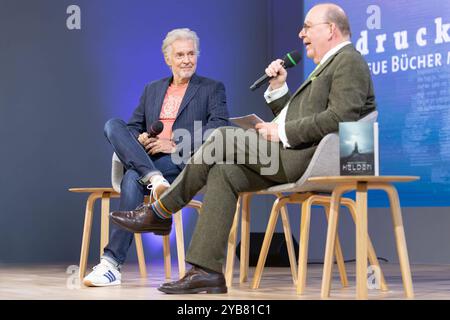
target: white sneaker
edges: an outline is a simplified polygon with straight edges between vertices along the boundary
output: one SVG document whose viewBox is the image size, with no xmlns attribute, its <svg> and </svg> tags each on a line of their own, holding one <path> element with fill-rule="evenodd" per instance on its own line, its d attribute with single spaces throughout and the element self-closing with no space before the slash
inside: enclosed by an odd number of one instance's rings
<svg viewBox="0 0 450 320">
<path fill-rule="evenodd" d="M 83 283 L 85 286 L 94 287 L 112 286 L 121 284 L 121 274 L 119 270 L 114 267 L 111 263 L 104 259 L 101 259 L 101 261 L 98 265 L 94 267 L 92 272 L 87 276 L 83 279 Z"/>
<path fill-rule="evenodd" d="M 148 189 L 151 189 L 150 200 L 150 202 L 154 202 L 154 201 L 159 199 L 163 192 L 170 187 L 170 183 L 162 176 L 161 175 L 157 175 L 153 177 L 152 176 L 151 182 L 152 183 L 147 186 Z"/>
</svg>

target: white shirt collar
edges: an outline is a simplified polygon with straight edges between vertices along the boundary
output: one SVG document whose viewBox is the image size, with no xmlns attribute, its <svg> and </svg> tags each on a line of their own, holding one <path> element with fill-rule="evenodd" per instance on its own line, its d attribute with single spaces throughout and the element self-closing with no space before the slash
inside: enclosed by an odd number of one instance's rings
<svg viewBox="0 0 450 320">
<path fill-rule="evenodd" d="M 352 43 L 349 41 L 344 41 L 333 48 L 327 52 L 321 60 L 319 64 L 322 64 L 338 51 L 345 46 Z"/>
</svg>

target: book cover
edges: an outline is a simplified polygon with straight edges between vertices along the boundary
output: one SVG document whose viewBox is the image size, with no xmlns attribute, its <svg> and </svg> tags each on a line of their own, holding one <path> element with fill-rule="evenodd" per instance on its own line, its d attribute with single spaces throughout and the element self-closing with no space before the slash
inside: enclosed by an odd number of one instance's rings
<svg viewBox="0 0 450 320">
<path fill-rule="evenodd" d="M 339 126 L 340 156 L 340 175 L 379 175 L 378 137 L 378 123 L 364 122 L 341 122 Z"/>
</svg>

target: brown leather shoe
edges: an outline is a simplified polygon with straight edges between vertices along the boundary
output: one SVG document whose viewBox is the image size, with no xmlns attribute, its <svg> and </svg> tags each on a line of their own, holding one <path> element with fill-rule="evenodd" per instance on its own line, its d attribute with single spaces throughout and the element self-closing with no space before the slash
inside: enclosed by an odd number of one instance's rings
<svg viewBox="0 0 450 320">
<path fill-rule="evenodd" d="M 134 233 L 152 232 L 157 235 L 165 235 L 170 234 L 172 225 L 172 218 L 168 219 L 162 219 L 156 216 L 150 206 L 151 205 L 143 204 L 132 211 L 116 211 L 110 213 L 110 217 L 113 222 L 125 229 Z"/>
<path fill-rule="evenodd" d="M 220 294 L 227 293 L 227 287 L 223 273 L 209 272 L 204 269 L 197 266 L 193 266 L 182 279 L 173 282 L 165 283 L 158 288 L 158 290 L 168 294 L 192 294 L 204 292 L 211 294 Z"/>
</svg>

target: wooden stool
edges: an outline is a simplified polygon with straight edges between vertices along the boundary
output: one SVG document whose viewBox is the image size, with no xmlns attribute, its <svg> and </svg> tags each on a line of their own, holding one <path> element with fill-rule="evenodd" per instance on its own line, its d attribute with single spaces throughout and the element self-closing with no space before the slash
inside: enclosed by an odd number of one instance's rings
<svg viewBox="0 0 450 320">
<path fill-rule="evenodd" d="M 420 177 L 408 176 L 332 176 L 328 177 L 312 177 L 307 180 L 315 183 L 336 184 L 332 194 L 330 209 L 327 237 L 321 293 L 322 298 L 327 298 L 330 294 L 331 281 L 333 261 L 332 260 L 335 243 L 340 202 L 342 194 L 349 191 L 356 190 L 356 297 L 359 299 L 368 299 L 367 276 L 368 230 L 367 209 L 367 189 L 373 189 L 384 190 L 388 194 L 394 226 L 394 231 L 405 293 L 406 297 L 413 298 L 414 294 L 403 224 L 399 199 L 396 189 L 392 184 L 394 182 L 407 182 L 418 180 Z"/>
<path fill-rule="evenodd" d="M 304 291 L 306 284 L 307 261 L 308 255 L 308 249 L 311 209 L 313 205 L 319 205 L 324 207 L 327 220 L 329 220 L 330 207 L 331 197 L 326 195 L 313 194 L 305 200 L 298 198 L 299 194 L 294 194 L 289 197 L 288 203 L 293 203 L 297 202 L 302 204 L 301 215 L 300 238 L 299 259 L 297 293 L 301 295 Z M 377 256 L 369 236 L 367 236 L 368 246 L 368 257 L 371 264 L 380 270 L 380 289 L 387 292 L 388 288 L 384 276 L 381 270 Z M 336 244 L 334 250 L 341 280 L 343 286 L 348 287 L 348 282 L 345 270 L 343 255 L 338 237 L 336 233 Z M 354 222 L 356 225 L 356 204 L 352 199 L 346 198 L 340 198 L 340 205 L 348 208 Z"/>
<path fill-rule="evenodd" d="M 109 238 L 109 223 L 110 199 L 120 197 L 120 194 L 116 192 L 113 188 L 72 188 L 68 191 L 79 193 L 90 193 L 87 200 L 86 205 L 81 251 L 80 255 L 79 276 L 82 281 L 86 272 L 88 258 L 94 206 L 96 200 L 101 198 L 101 220 L 100 243 L 100 256 L 103 255 L 103 249 L 108 244 Z M 181 212 L 177 212 L 173 216 L 176 234 L 177 249 L 179 273 L 179 278 L 183 277 L 185 273 L 184 248 L 184 239 Z M 141 233 L 134 233 L 139 267 L 141 277 L 146 278 L 147 276 L 145 259 Z M 163 247 L 165 275 L 167 279 L 171 279 L 171 268 L 170 241 L 169 234 L 163 237 Z M 195 208 L 199 214 L 202 203 L 196 200 L 191 200 L 187 207 Z"/>
<path fill-rule="evenodd" d="M 280 213 L 282 217 L 283 228 L 287 243 L 288 253 L 290 263 L 293 282 L 297 287 L 297 293 L 302 294 L 306 284 L 307 258 L 311 207 L 314 205 L 322 205 L 325 209 L 326 218 L 329 219 L 329 213 L 331 197 L 325 195 L 310 193 L 293 193 L 288 196 L 284 196 L 280 193 L 278 193 L 272 209 L 264 240 L 253 279 L 252 288 L 257 289 L 260 283 L 264 266 L 277 220 Z M 237 205 L 236 213 L 228 243 L 228 249 L 226 273 L 227 286 L 231 287 L 233 272 L 234 252 L 236 245 L 237 227 L 239 219 L 240 205 L 240 200 L 242 199 L 241 255 L 240 264 L 240 284 L 247 281 L 249 262 L 249 251 L 250 217 L 249 202 L 252 196 L 259 193 L 241 193 Z M 286 204 L 297 203 L 302 204 L 301 216 L 300 251 L 297 271 L 290 224 L 287 212 Z M 336 242 L 335 255 L 343 288 L 348 286 L 348 281 L 343 256 L 338 237 L 336 237 Z M 341 198 L 341 205 L 348 207 L 353 219 L 356 224 L 356 206 L 353 200 L 346 198 Z M 375 252 L 369 237 L 368 242 L 368 251 L 369 259 L 372 265 L 379 267 L 379 263 Z M 380 289 L 384 291 L 388 290 L 383 273 L 380 271 Z"/>
</svg>

